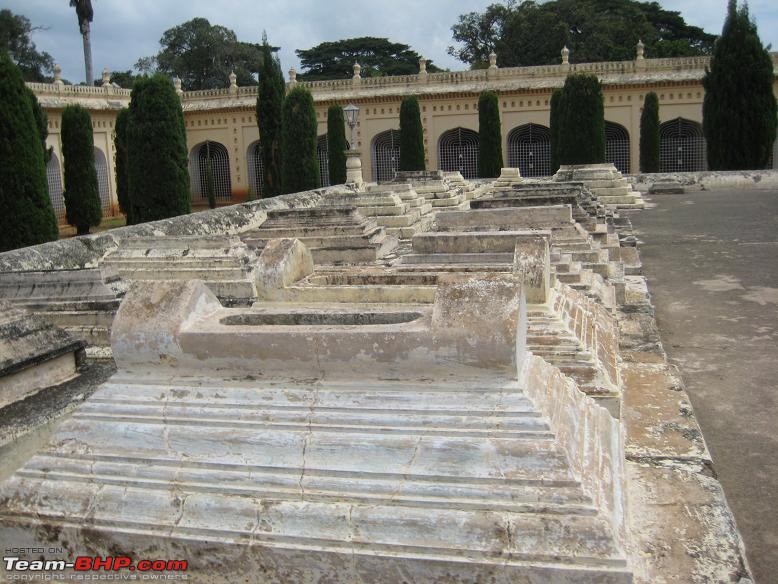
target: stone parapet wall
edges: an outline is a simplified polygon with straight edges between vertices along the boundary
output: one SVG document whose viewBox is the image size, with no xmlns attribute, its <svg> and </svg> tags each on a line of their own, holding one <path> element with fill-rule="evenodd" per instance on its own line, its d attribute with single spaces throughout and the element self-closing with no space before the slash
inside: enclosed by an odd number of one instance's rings
<svg viewBox="0 0 778 584">
<path fill-rule="evenodd" d="M 593 399 L 580 391 L 573 380 L 539 357 L 530 354 L 519 373 L 519 382 L 547 418 L 556 433 L 559 444 L 566 454 L 576 479 L 580 481 L 588 495 L 593 499 L 594 505 L 610 518 L 614 539 L 623 547 L 626 543 L 626 534 L 624 448 L 621 424 Z"/>
<path fill-rule="evenodd" d="M 585 349 L 595 357 L 607 379 L 614 387 L 619 387 L 621 383 L 618 360 L 619 352 L 619 336 L 616 321 L 601 304 L 567 285 L 559 284 L 550 291 L 548 304 L 562 319 L 569 330 L 574 333 Z"/>
<path fill-rule="evenodd" d="M 727 189 L 754 188 L 774 189 L 778 187 L 778 170 L 746 170 L 742 171 L 716 171 L 665 173 L 653 173 L 641 174 L 625 177 L 637 191 L 648 192 L 651 187 L 658 183 L 676 183 L 686 191 L 703 191 Z"/>
<path fill-rule="evenodd" d="M 108 232 L 52 242 L 11 251 L 0 254 L 0 272 L 19 272 L 48 270 L 73 270 L 97 267 L 98 261 L 117 248 L 123 239 L 135 237 L 217 235 L 232 235 L 256 228 L 264 222 L 267 211 L 278 209 L 303 208 L 314 208 L 329 189 L 320 189 L 255 201 L 148 223 L 114 229 Z"/>
</svg>

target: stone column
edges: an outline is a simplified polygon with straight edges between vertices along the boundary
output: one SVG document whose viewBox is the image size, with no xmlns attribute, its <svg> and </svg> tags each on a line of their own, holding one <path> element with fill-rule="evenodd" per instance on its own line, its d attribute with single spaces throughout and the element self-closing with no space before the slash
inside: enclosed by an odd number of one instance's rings
<svg viewBox="0 0 778 584">
<path fill-rule="evenodd" d="M 346 150 L 346 183 L 356 185 L 358 189 L 362 189 L 364 183 L 362 174 L 361 151 L 354 149 Z"/>
</svg>

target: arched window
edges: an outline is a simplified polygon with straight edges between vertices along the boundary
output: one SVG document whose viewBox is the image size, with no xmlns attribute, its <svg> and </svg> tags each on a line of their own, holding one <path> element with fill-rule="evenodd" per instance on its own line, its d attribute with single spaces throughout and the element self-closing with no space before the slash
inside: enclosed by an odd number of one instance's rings
<svg viewBox="0 0 778 584">
<path fill-rule="evenodd" d="M 706 169 L 706 146 L 701 124 L 680 117 L 674 120 L 666 122 L 660 125 L 660 172 L 683 172 L 702 171 Z"/>
<path fill-rule="evenodd" d="M 626 174 L 630 174 L 630 138 L 627 129 L 623 126 L 614 122 L 605 121 L 605 142 L 606 151 L 605 158 L 606 162 L 614 164 L 621 173 Z"/>
<path fill-rule="evenodd" d="M 393 179 L 398 169 L 400 154 L 400 132 L 397 130 L 387 130 L 376 135 L 372 142 L 373 168 L 373 180 L 377 182 L 385 182 Z"/>
<path fill-rule="evenodd" d="M 209 160 L 212 170 L 215 197 L 217 201 L 231 201 L 231 181 L 227 148 L 218 142 L 207 141 L 194 147 L 190 155 L 190 178 L 193 198 L 207 199 L 207 185 Z"/>
<path fill-rule="evenodd" d="M 519 168 L 522 177 L 535 177 L 552 175 L 550 155 L 550 131 L 548 127 L 531 123 L 514 128 L 508 135 L 508 166 L 514 168 Z"/>
<path fill-rule="evenodd" d="M 249 183 L 250 192 L 257 198 L 261 198 L 263 189 L 264 177 L 264 173 L 261 142 L 257 140 L 248 147 L 247 156 L 247 163 Z"/>
<path fill-rule="evenodd" d="M 58 222 L 62 222 L 65 220 L 66 210 L 64 202 L 63 191 L 62 177 L 59 160 L 56 154 L 52 152 L 51 157 L 46 166 L 49 196 Z"/>
<path fill-rule="evenodd" d="M 106 158 L 103 152 L 98 148 L 94 148 L 94 155 L 96 171 L 98 181 L 99 195 L 101 204 L 101 208 L 104 216 L 110 214 L 111 210 L 110 187 Z"/>
<path fill-rule="evenodd" d="M 479 136 L 477 132 L 459 127 L 442 134 L 439 140 L 439 169 L 443 171 L 459 171 L 465 179 L 477 178 L 478 170 Z"/>
<path fill-rule="evenodd" d="M 318 137 L 317 146 L 317 153 L 320 170 L 320 181 L 322 186 L 330 186 L 328 162 L 328 145 L 327 134 Z"/>
</svg>

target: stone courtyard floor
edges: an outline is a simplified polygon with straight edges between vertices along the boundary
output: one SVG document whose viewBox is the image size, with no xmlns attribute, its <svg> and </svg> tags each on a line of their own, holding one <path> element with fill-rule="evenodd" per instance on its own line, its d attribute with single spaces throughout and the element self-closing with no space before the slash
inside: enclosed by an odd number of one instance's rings
<svg viewBox="0 0 778 584">
<path fill-rule="evenodd" d="M 630 215 L 638 235 L 644 271 L 648 281 L 664 346 L 672 363 L 679 367 L 713 458 L 715 468 L 742 533 L 753 574 L 758 584 L 778 582 L 778 563 L 778 191 L 746 191 L 738 190 L 651 197 L 649 209 Z"/>
</svg>

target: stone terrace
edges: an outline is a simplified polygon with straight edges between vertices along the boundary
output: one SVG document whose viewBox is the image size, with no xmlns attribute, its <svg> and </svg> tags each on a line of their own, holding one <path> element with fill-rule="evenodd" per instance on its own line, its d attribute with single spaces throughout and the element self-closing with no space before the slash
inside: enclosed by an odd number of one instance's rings
<svg viewBox="0 0 778 584">
<path fill-rule="evenodd" d="M 471 190 L 455 177 L 421 174 L 345 196 L 342 187 L 288 196 L 0 255 L 0 270 L 18 274 L 30 270 L 88 270 L 115 263 L 127 291 L 112 326 L 112 351 L 119 371 L 58 428 L 53 441 L 0 486 L 0 535 L 22 547 L 37 547 L 41 534 L 50 534 L 45 545 L 65 545 L 73 554 L 108 555 L 112 550 L 186 557 L 199 582 L 220 582 L 262 576 L 267 582 L 451 582 L 453 573 L 460 582 L 591 582 L 724 581 L 743 567 L 742 545 L 718 483 L 704 471 L 711 462 L 683 390 L 634 375 L 640 363 L 656 376 L 671 377 L 659 341 L 629 221 L 581 183 L 526 183 L 507 171 L 503 180 Z M 430 202 L 435 220 L 400 244 L 369 213 L 384 205 L 407 217 Z M 213 256 L 238 248 L 245 260 L 239 281 L 252 285 L 251 305 L 226 301 L 219 282 L 236 281 Z M 157 254 L 174 278 L 142 259 L 153 242 L 130 243 L 149 234 L 166 243 Z M 687 513 L 670 515 L 664 499 L 688 500 Z M 688 485 L 707 490 L 705 499 L 689 500 Z M 653 520 L 677 526 L 677 533 L 649 528 Z M 368 205 L 379 192 L 390 204 Z M 682 550 L 697 549 L 691 562 Z"/>
</svg>

